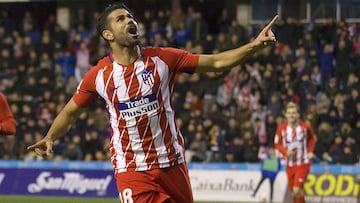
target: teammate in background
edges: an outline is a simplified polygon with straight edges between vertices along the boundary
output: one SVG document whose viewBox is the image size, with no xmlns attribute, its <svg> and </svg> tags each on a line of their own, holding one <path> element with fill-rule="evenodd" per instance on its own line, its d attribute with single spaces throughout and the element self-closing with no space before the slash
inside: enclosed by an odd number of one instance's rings
<svg viewBox="0 0 360 203">
<path fill-rule="evenodd" d="M 288 179 L 288 187 L 292 193 L 293 199 L 293 203 L 304 203 L 305 199 L 303 190 L 303 186 L 311 167 L 311 160 L 314 156 L 313 152 L 315 144 L 315 136 L 311 126 L 307 123 L 300 121 L 299 107 L 294 102 L 290 102 L 286 105 L 285 114 L 286 122 L 280 125 L 277 129 L 274 142 L 276 147 L 280 153 L 287 157 L 286 164 L 286 171 Z"/>
<path fill-rule="evenodd" d="M 111 161 L 114 167 L 114 171 L 120 198 L 123 203 L 144 202 L 158 203 L 163 202 L 189 203 L 194 202 L 188 172 L 184 157 L 184 141 L 175 121 L 175 114 L 171 99 L 176 74 L 182 72 L 190 73 L 199 72 L 224 71 L 244 62 L 250 56 L 261 49 L 277 41 L 271 29 L 278 17 L 276 15 L 252 42 L 235 49 L 212 55 L 197 55 L 179 49 L 171 48 L 139 47 L 138 25 L 129 9 L 122 2 L 108 6 L 98 19 L 98 31 L 109 44 L 112 52 L 102 59 L 86 73 L 79 85 L 77 91 L 55 119 L 48 132 L 43 139 L 27 148 L 34 149 L 40 155 L 49 155 L 53 153 L 52 149 L 53 143 L 67 132 L 76 118 L 80 115 L 88 105 L 99 96 L 106 102 L 106 107 L 109 114 L 112 131 L 111 145 L 110 150 L 112 154 Z"/>
<path fill-rule="evenodd" d="M 0 135 L 14 135 L 16 132 L 16 122 L 9 106 L 6 98 L 5 95 L 3 95 L 0 91 Z"/>
<path fill-rule="evenodd" d="M 258 190 L 262 184 L 264 180 L 269 179 L 270 183 L 270 203 L 274 202 L 273 201 L 273 187 L 275 179 L 281 167 L 280 158 L 276 156 L 275 152 L 275 148 L 272 146 L 265 150 L 267 151 L 266 152 L 265 156 L 261 161 L 261 171 L 262 175 L 261 179 L 258 183 L 251 197 L 255 197 Z"/>
</svg>

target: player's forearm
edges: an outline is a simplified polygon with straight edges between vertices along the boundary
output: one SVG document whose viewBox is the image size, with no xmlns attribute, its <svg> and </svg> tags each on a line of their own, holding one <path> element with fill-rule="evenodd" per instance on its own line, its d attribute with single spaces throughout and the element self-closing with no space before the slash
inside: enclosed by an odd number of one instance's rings
<svg viewBox="0 0 360 203">
<path fill-rule="evenodd" d="M 79 116 L 83 111 L 83 109 L 77 107 L 73 101 L 71 100 L 65 107 L 58 115 L 55 119 L 48 132 L 46 136 L 48 138 L 54 141 L 66 134 L 71 127 L 72 125 Z"/>
<path fill-rule="evenodd" d="M 46 136 L 48 138 L 53 141 L 58 139 L 64 135 L 71 127 L 72 124 L 74 120 L 72 117 L 64 112 L 61 112 L 55 119 L 50 128 Z"/>
<path fill-rule="evenodd" d="M 308 153 L 313 153 L 314 152 L 315 144 L 315 140 L 314 139 L 310 139 L 308 142 L 308 147 L 307 145 L 308 151 Z"/>
<path fill-rule="evenodd" d="M 238 48 L 211 55 L 201 55 L 199 60 L 199 64 L 197 70 L 197 72 L 221 72 L 229 69 L 244 62 L 256 52 L 262 48 L 263 46 L 258 44 L 254 42 L 251 42 Z"/>
<path fill-rule="evenodd" d="M 287 156 L 287 149 L 280 144 L 279 143 L 275 143 L 274 145 L 275 147 L 282 155 Z"/>
</svg>

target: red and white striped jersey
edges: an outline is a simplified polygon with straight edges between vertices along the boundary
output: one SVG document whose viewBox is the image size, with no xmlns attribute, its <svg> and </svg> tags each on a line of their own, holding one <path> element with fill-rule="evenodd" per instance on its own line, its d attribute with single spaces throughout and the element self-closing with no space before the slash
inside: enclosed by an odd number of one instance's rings
<svg viewBox="0 0 360 203">
<path fill-rule="evenodd" d="M 304 122 L 300 121 L 296 127 L 292 127 L 286 122 L 279 126 L 276 132 L 274 143 L 276 148 L 280 153 L 286 157 L 287 151 L 291 149 L 294 153 L 293 156 L 287 158 L 287 166 L 292 166 L 305 164 L 311 161 L 308 157 L 308 153 L 314 151 L 315 141 L 315 136 L 313 131 L 310 125 Z"/>
<path fill-rule="evenodd" d="M 123 65 L 116 63 L 111 55 L 99 60 L 98 64 L 88 71 L 79 85 L 77 92 L 73 95 L 73 99 L 76 104 L 82 107 L 88 106 L 93 100 L 99 96 L 106 102 L 106 107 L 109 114 L 112 132 L 111 145 L 110 150 L 112 155 L 111 160 L 114 166 L 115 173 L 119 173 L 127 171 L 143 171 L 155 168 L 163 168 L 179 164 L 184 162 L 184 141 L 175 121 L 175 114 L 171 98 L 176 73 L 181 72 L 193 73 L 198 63 L 199 55 L 195 55 L 182 50 L 171 48 L 165 48 L 147 47 L 141 48 L 141 56 L 133 63 L 129 65 Z"/>
</svg>

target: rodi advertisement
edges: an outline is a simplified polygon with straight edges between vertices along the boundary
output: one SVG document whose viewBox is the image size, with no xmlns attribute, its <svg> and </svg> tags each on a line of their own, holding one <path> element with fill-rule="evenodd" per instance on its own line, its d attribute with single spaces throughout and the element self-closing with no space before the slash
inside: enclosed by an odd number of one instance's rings
<svg viewBox="0 0 360 203">
<path fill-rule="evenodd" d="M 304 184 L 304 188 L 306 195 L 306 200 L 310 202 L 315 202 L 338 203 L 358 203 L 359 199 L 359 193 L 360 187 L 359 185 L 360 175 L 352 174 L 334 174 L 328 173 L 316 174 L 312 173 L 308 175 L 306 183 Z"/>
</svg>

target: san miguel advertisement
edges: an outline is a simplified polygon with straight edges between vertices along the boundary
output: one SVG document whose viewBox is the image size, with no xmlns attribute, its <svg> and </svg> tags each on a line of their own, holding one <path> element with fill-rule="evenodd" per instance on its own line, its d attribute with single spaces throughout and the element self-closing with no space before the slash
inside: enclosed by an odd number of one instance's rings
<svg viewBox="0 0 360 203">
<path fill-rule="evenodd" d="M 75 196 L 98 197 L 117 197 L 118 195 L 115 182 L 112 171 L 86 170 L 80 170 L 76 171 L 70 170 L 58 170 L 50 169 L 52 170 L 28 169 L 0 169 L 0 194 L 32 195 L 55 196 Z"/>
<path fill-rule="evenodd" d="M 360 186 L 359 184 L 360 176 L 359 174 L 334 174 L 328 173 L 316 174 L 312 173 L 308 175 L 306 183 L 304 185 L 304 189 L 306 194 L 306 198 L 307 202 L 345 203 L 356 203 L 360 202 L 359 196 Z"/>
</svg>

